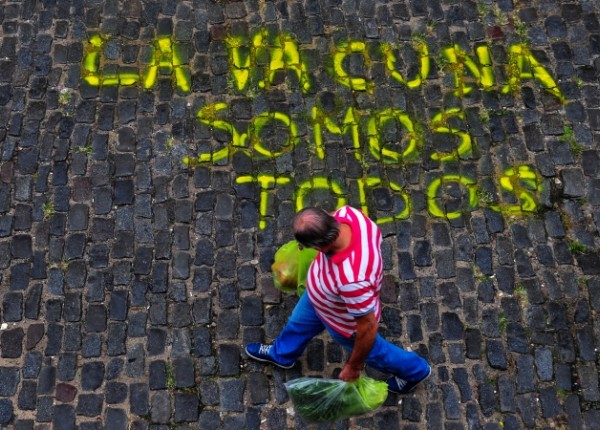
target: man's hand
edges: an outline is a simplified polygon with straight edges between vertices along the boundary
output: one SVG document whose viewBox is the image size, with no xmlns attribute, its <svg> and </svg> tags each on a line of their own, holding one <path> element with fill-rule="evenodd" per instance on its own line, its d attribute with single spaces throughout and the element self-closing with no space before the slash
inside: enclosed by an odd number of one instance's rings
<svg viewBox="0 0 600 430">
<path fill-rule="evenodd" d="M 339 375 L 339 378 L 348 382 L 353 381 L 359 378 L 362 369 L 365 361 L 375 341 L 378 328 L 378 324 L 373 312 L 370 313 L 356 319 L 357 325 L 354 344 L 351 356 Z"/>
<path fill-rule="evenodd" d="M 360 376 L 362 368 L 362 367 L 357 369 L 352 367 L 347 364 L 346 364 L 342 370 L 339 375 L 339 379 L 343 380 L 347 382 L 351 382 L 357 380 Z"/>
</svg>

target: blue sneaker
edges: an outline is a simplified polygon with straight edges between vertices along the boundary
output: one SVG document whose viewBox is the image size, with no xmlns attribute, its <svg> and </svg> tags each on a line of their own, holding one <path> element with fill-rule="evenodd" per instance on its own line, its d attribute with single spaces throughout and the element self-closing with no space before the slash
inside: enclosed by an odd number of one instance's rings
<svg viewBox="0 0 600 430">
<path fill-rule="evenodd" d="M 258 343 L 252 343 L 246 346 L 245 351 L 248 356 L 256 360 L 273 364 L 285 369 L 289 369 L 293 367 L 295 363 L 287 365 L 278 362 L 271 357 L 270 353 L 273 346 L 274 345 L 270 345 Z"/>
<path fill-rule="evenodd" d="M 424 377 L 416 381 L 407 381 L 399 377 L 395 376 L 390 378 L 386 381 L 388 385 L 388 391 L 393 392 L 399 394 L 407 394 L 414 390 L 418 384 L 422 382 L 428 378 L 431 374 L 431 367 L 429 367 L 428 371 Z"/>
</svg>

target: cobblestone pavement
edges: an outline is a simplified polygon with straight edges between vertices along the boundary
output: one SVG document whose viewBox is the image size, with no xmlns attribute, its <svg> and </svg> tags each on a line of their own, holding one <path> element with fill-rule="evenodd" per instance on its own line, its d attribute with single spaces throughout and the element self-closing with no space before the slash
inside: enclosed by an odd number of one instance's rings
<svg viewBox="0 0 600 430">
<path fill-rule="evenodd" d="M 226 429 L 599 429 L 600 259 L 600 4 L 596 1 L 315 0 L 283 1 L 1 0 L 0 5 L 0 316 L 0 428 L 5 429 L 109 430 Z M 326 336 L 313 340 L 301 362 L 288 371 L 249 361 L 242 350 L 245 343 L 274 339 L 297 300 L 274 289 L 270 269 L 276 249 L 291 238 L 289 225 L 296 209 L 316 203 L 330 209 L 345 203 L 360 207 L 380 223 L 384 236 L 385 277 L 381 331 L 389 339 L 421 353 L 433 364 L 433 376 L 410 396 L 390 395 L 384 406 L 372 414 L 332 424 L 310 425 L 295 416 L 282 383 L 302 375 L 334 377 L 344 363 L 344 353 Z"/>
</svg>

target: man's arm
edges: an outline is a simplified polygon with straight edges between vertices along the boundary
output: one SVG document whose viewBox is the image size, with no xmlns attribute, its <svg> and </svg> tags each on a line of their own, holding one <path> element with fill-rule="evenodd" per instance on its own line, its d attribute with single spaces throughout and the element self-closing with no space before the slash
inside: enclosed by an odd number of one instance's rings
<svg viewBox="0 0 600 430">
<path fill-rule="evenodd" d="M 363 316 L 356 318 L 357 326 L 353 350 L 349 359 L 339 375 L 339 378 L 345 381 L 353 381 L 359 378 L 362 369 L 365 361 L 374 344 L 378 329 L 378 324 L 373 311 Z"/>
</svg>

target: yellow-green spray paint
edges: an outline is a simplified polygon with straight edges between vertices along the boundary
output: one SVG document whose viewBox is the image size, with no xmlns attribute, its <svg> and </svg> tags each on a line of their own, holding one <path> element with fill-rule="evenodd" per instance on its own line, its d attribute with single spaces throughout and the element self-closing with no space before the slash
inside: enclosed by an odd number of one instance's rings
<svg viewBox="0 0 600 430">
<path fill-rule="evenodd" d="M 170 37 L 166 36 L 158 38 L 155 44 L 154 54 L 150 65 L 144 77 L 143 84 L 143 88 L 151 88 L 155 85 L 160 70 L 162 74 L 174 74 L 176 85 L 182 92 L 189 92 L 191 89 L 191 74 L 189 69 L 185 64 L 183 60 L 184 56 L 179 45 L 172 43 Z"/>
<path fill-rule="evenodd" d="M 377 219 L 377 224 L 382 224 L 394 221 L 394 220 L 407 219 L 410 215 L 412 205 L 409 197 L 399 185 L 391 181 L 385 182 L 381 178 L 373 177 L 366 178 L 360 178 L 357 180 L 359 192 L 359 200 L 361 203 L 361 209 L 367 216 L 369 213 L 369 209 L 366 196 L 366 189 L 367 189 L 379 186 L 385 186 L 394 192 L 403 199 L 404 209 L 400 212 L 391 216 Z"/>
<path fill-rule="evenodd" d="M 319 106 L 310 107 L 310 123 L 316 157 L 324 160 L 326 151 L 323 135 L 327 132 L 334 135 L 351 135 L 353 156 L 359 161 L 363 160 L 366 148 L 376 161 L 392 166 L 417 161 L 423 144 L 422 128 L 427 125 L 418 123 L 406 112 L 396 108 L 386 108 L 365 112 L 353 107 L 346 107 L 340 118 L 336 112 L 326 112 Z M 260 30 L 252 36 L 229 36 L 225 39 L 232 80 L 237 91 L 247 91 L 252 83 L 265 91 L 275 84 L 277 72 L 290 72 L 296 77 L 302 92 L 306 93 L 313 88 L 308 66 L 303 60 L 298 44 L 292 36 L 285 34 L 272 35 L 268 30 Z M 454 96 L 465 97 L 476 88 L 500 91 L 505 94 L 518 91 L 524 80 L 531 80 L 563 102 L 565 98 L 552 76 L 536 59 L 526 45 L 518 44 L 508 47 L 507 83 L 497 85 L 490 50 L 487 45 L 476 46 L 474 59 L 457 44 L 442 49 L 443 69 L 454 76 Z M 299 140 L 299 128 L 291 116 L 282 112 L 263 112 L 251 119 L 245 131 L 240 131 L 228 120 L 229 106 L 224 101 L 203 106 L 196 114 L 198 121 L 213 129 L 229 133 L 230 142 L 214 152 L 200 154 L 192 159 L 185 157 L 183 162 L 191 166 L 201 163 L 214 163 L 228 159 L 235 150 L 247 151 L 251 156 L 272 159 L 294 150 Z M 93 86 L 140 85 L 144 88 L 154 88 L 160 75 L 169 75 L 181 92 L 191 92 L 191 72 L 183 51 L 169 36 L 160 36 L 154 40 L 151 61 L 141 74 L 123 68 L 116 72 L 106 72 L 102 55 L 106 39 L 99 35 L 92 35 L 83 60 L 83 80 Z M 427 209 L 432 216 L 454 219 L 478 207 L 478 189 L 474 179 L 460 175 L 445 174 L 426 185 Z M 538 175 L 530 166 L 517 166 L 503 172 L 499 182 L 500 189 L 516 196 L 517 204 L 502 203 L 488 207 L 509 214 L 520 214 L 535 211 L 537 207 L 536 193 L 542 188 Z M 352 55 L 360 55 L 366 70 L 373 66 L 372 46 L 360 41 L 341 41 L 333 48 L 329 71 L 337 84 L 358 92 L 371 92 L 376 85 L 364 76 L 353 76 L 347 70 L 347 58 Z M 430 132 L 454 135 L 460 142 L 452 152 L 434 152 L 430 158 L 443 163 L 468 158 L 473 154 L 472 140 L 465 127 L 452 127 L 450 119 L 465 121 L 465 114 L 458 107 L 435 113 L 428 125 Z M 411 45 L 417 54 L 419 63 L 415 77 L 404 76 L 398 69 L 397 49 L 390 44 L 379 44 L 381 59 L 391 80 L 406 86 L 410 90 L 422 86 L 431 75 L 429 47 L 421 40 L 414 40 Z M 404 201 L 403 210 L 377 220 L 380 224 L 409 217 L 412 209 L 409 195 L 399 184 L 377 177 L 356 178 L 360 204 L 365 213 L 369 213 L 367 194 L 370 189 L 384 186 Z M 329 178 L 316 176 L 296 186 L 295 203 L 298 210 L 304 207 L 307 196 L 315 190 L 329 191 L 336 197 L 338 206 L 345 204 L 347 193 L 342 186 Z M 238 183 L 258 183 L 260 187 L 260 229 L 266 226 L 269 192 L 276 186 L 290 183 L 292 177 L 260 175 L 238 177 Z M 462 211 L 446 212 L 440 203 L 444 187 L 455 183 L 466 190 L 466 206 Z M 401 151 L 386 147 L 381 130 L 390 121 L 398 122 L 405 133 Z M 261 142 L 265 128 L 272 123 L 287 128 L 288 138 L 276 151 Z"/>
<path fill-rule="evenodd" d="M 407 113 L 397 109 L 386 109 L 371 112 L 365 121 L 361 120 L 359 110 L 348 108 L 340 125 L 318 108 L 313 108 L 315 145 L 317 156 L 323 158 L 326 152 L 322 138 L 322 127 L 334 134 L 352 134 L 355 153 L 360 154 L 364 146 L 361 142 L 360 124 L 365 124 L 368 149 L 375 159 L 388 165 L 397 165 L 417 161 L 422 137 L 415 131 L 417 127 Z M 222 102 L 204 106 L 197 114 L 198 120 L 212 128 L 227 132 L 231 138 L 229 143 L 217 151 L 201 154 L 192 162 L 187 156 L 183 162 L 190 165 L 205 162 L 215 162 L 230 158 L 233 151 L 240 150 L 247 151 L 250 155 L 265 159 L 274 159 L 294 149 L 299 139 L 297 126 L 289 116 L 280 112 L 265 112 L 251 119 L 246 132 L 241 132 L 230 122 L 220 117 L 229 113 L 229 106 Z M 426 193 L 428 210 L 431 216 L 454 219 L 478 207 L 478 188 L 474 179 L 466 176 L 448 174 L 435 179 L 428 184 Z M 495 210 L 515 215 L 535 211 L 537 207 L 536 193 L 540 191 L 541 185 L 538 176 L 530 166 L 519 166 L 505 171 L 499 181 L 501 189 L 515 195 L 519 203 L 488 206 Z M 429 156 L 434 160 L 442 162 L 455 161 L 473 156 L 472 140 L 468 132 L 448 125 L 450 118 L 464 119 L 464 114 L 459 108 L 452 108 L 435 114 L 429 124 L 432 133 L 452 134 L 458 137 L 460 142 L 455 150 L 449 153 L 434 152 Z M 373 187 L 385 186 L 404 201 L 404 210 L 379 219 L 380 224 L 409 217 L 412 206 L 408 193 L 398 184 L 376 177 L 356 178 L 361 206 L 365 213 L 369 213 L 367 191 Z M 336 196 L 339 205 L 345 204 L 347 193 L 342 186 L 329 178 L 316 176 L 298 185 L 295 191 L 297 209 L 304 207 L 306 197 L 314 190 L 326 190 Z M 265 228 L 268 209 L 269 190 L 275 186 L 290 183 L 291 177 L 260 175 L 238 177 L 238 183 L 257 182 L 260 186 L 260 229 Z M 381 130 L 385 123 L 393 120 L 399 122 L 406 132 L 408 144 L 401 152 L 388 149 L 381 144 Z M 448 212 L 440 205 L 440 196 L 445 186 L 456 182 L 467 190 L 467 206 L 460 211 Z M 278 122 L 288 129 L 288 138 L 278 151 L 267 148 L 261 141 L 262 129 L 271 122 Z"/>
<path fill-rule="evenodd" d="M 230 146 L 234 148 L 246 148 L 247 134 L 240 134 L 237 130 L 234 125 L 227 121 L 218 118 L 217 114 L 222 111 L 226 111 L 229 106 L 225 103 L 218 103 L 214 104 L 206 105 L 198 111 L 197 116 L 198 120 L 212 128 L 225 131 L 231 135 L 231 144 L 214 153 L 199 154 L 198 159 L 199 163 L 209 161 L 216 162 L 222 159 L 228 158 L 230 154 Z"/>
<path fill-rule="evenodd" d="M 346 71 L 344 67 L 344 59 L 348 56 L 356 53 L 362 55 L 363 60 L 366 64 L 370 64 L 370 60 L 366 44 L 361 41 L 349 41 L 338 44 L 333 55 L 333 70 L 336 81 L 342 85 L 356 91 L 371 91 L 375 85 L 371 82 L 369 82 L 363 77 L 351 77 Z"/>
<path fill-rule="evenodd" d="M 198 120 L 212 128 L 224 131 L 230 134 L 231 138 L 230 143 L 218 151 L 214 152 L 200 154 L 197 158 L 196 162 L 216 162 L 224 159 L 228 159 L 234 149 L 247 149 L 255 151 L 260 156 L 267 158 L 275 158 L 294 149 L 295 146 L 298 141 L 298 128 L 288 115 L 280 112 L 265 112 L 253 118 L 250 123 L 246 132 L 240 133 L 233 124 L 223 119 L 218 118 L 219 113 L 228 110 L 228 105 L 223 102 L 219 103 L 207 105 L 200 109 L 197 114 Z M 286 142 L 281 145 L 282 149 L 279 151 L 272 151 L 264 145 L 261 140 L 261 131 L 271 122 L 277 122 L 284 125 L 287 128 L 289 136 Z M 183 161 L 187 164 L 191 163 L 188 156 Z"/>
<path fill-rule="evenodd" d="M 373 91 L 375 84 L 362 77 L 353 77 L 349 75 L 345 69 L 344 60 L 349 56 L 353 54 L 358 54 L 362 56 L 365 65 L 370 66 L 371 62 L 367 44 L 361 41 L 345 41 L 338 44 L 333 55 L 333 71 L 336 82 L 353 90 L 360 91 Z M 413 45 L 419 56 L 419 72 L 413 79 L 407 80 L 396 68 L 397 58 L 394 52 L 394 48 L 391 44 L 387 43 L 382 44 L 380 49 L 383 55 L 386 68 L 392 79 L 412 89 L 420 86 L 430 73 L 430 60 L 428 47 L 423 41 L 415 41 Z"/>
<path fill-rule="evenodd" d="M 360 117 L 360 113 L 358 109 L 351 107 L 347 109 L 341 125 L 338 124 L 320 108 L 316 106 L 311 109 L 314 142 L 316 154 L 320 159 L 324 159 L 325 155 L 325 150 L 323 140 L 323 127 L 327 129 L 331 134 L 340 135 L 344 135 L 350 132 L 352 136 L 353 147 L 356 159 L 362 159 L 358 151 L 361 147 L 359 131 Z"/>
<path fill-rule="evenodd" d="M 395 164 L 408 162 L 417 159 L 422 145 L 422 133 L 417 132 L 418 127 L 407 113 L 399 109 L 390 108 L 368 112 L 369 116 L 363 121 L 359 110 L 351 107 L 347 109 L 340 123 L 336 122 L 335 114 L 329 115 L 318 107 L 312 107 L 312 122 L 315 152 L 320 159 L 324 159 L 326 151 L 323 135 L 325 129 L 330 133 L 336 135 L 351 134 L 354 154 L 357 159 L 362 159 L 361 150 L 365 146 L 361 141 L 361 125 L 366 124 L 366 133 L 369 151 L 375 159 L 386 164 Z M 222 102 L 204 106 L 197 113 L 198 120 L 212 128 L 227 132 L 231 137 L 230 142 L 222 148 L 214 152 L 198 154 L 196 162 L 217 162 L 228 158 L 233 150 L 241 148 L 253 151 L 262 158 L 274 158 L 293 150 L 299 139 L 297 125 L 290 116 L 281 112 L 265 112 L 253 118 L 245 132 L 241 132 L 229 121 L 219 118 L 221 114 L 226 115 L 229 111 L 227 103 Z M 453 134 L 461 140 L 459 146 L 452 153 L 432 153 L 431 158 L 441 162 L 467 158 L 472 155 L 472 139 L 466 131 L 457 129 L 448 125 L 448 119 L 455 117 L 464 120 L 464 113 L 457 108 L 452 108 L 436 114 L 430 124 L 432 133 Z M 272 122 L 278 122 L 288 130 L 288 140 L 282 144 L 280 151 L 272 151 L 261 142 L 261 133 L 265 126 Z M 381 130 L 388 121 L 397 121 L 406 133 L 406 145 L 401 151 L 388 148 L 381 141 Z"/>
<path fill-rule="evenodd" d="M 397 71 L 396 65 L 397 59 L 391 44 L 383 44 L 381 50 L 383 54 L 386 67 L 392 78 L 405 85 L 410 89 L 419 87 L 429 75 L 430 71 L 430 60 L 428 47 L 425 43 L 417 39 L 413 44 L 415 49 L 418 53 L 420 66 L 419 72 L 414 79 L 407 81 L 401 73 Z"/>
<path fill-rule="evenodd" d="M 346 204 L 345 193 L 341 185 L 330 179 L 323 177 L 315 177 L 300 184 L 296 192 L 296 210 L 298 211 L 306 206 L 304 202 L 305 198 L 311 191 L 318 190 L 327 190 L 332 192 L 337 198 L 336 207 L 340 207 Z"/>
<path fill-rule="evenodd" d="M 258 87 L 262 89 L 267 88 L 274 82 L 277 72 L 289 70 L 295 73 L 303 92 L 310 91 L 311 83 L 307 67 L 300 55 L 300 51 L 294 38 L 286 34 L 280 34 L 273 36 L 268 30 L 264 29 L 255 34 L 251 39 L 241 36 L 228 36 L 225 40 L 230 63 L 232 76 L 237 90 L 242 91 L 248 88 L 252 72 L 259 68 L 264 70 L 263 78 L 258 81 Z M 263 67 L 260 63 L 266 63 Z"/>
<path fill-rule="evenodd" d="M 266 226 L 266 222 L 265 218 L 268 208 L 268 198 L 269 194 L 267 190 L 274 189 L 275 185 L 283 185 L 288 183 L 292 180 L 287 177 L 275 177 L 271 175 L 260 175 L 256 177 L 250 176 L 241 176 L 236 179 L 237 183 L 242 184 L 257 182 L 259 185 L 261 190 L 260 195 L 259 211 L 261 215 L 261 219 L 259 221 L 259 228 L 263 230 Z"/>
<path fill-rule="evenodd" d="M 431 155 L 432 159 L 442 162 L 457 160 L 460 158 L 466 158 L 472 155 L 472 141 L 470 136 L 467 132 L 453 128 L 449 125 L 447 120 L 453 117 L 457 117 L 464 120 L 464 113 L 458 108 L 452 108 L 445 111 L 440 112 L 433 117 L 431 123 L 432 131 L 435 133 L 446 133 L 455 135 L 460 138 L 460 143 L 456 150 L 449 154 L 435 153 Z"/>
<path fill-rule="evenodd" d="M 102 73 L 100 68 L 101 64 L 101 53 L 104 47 L 105 41 L 100 35 L 97 34 L 90 37 L 89 42 L 89 46 L 83 60 L 84 64 L 84 81 L 93 86 L 97 86 L 104 85 L 108 86 L 123 85 L 131 85 L 139 80 L 139 75 L 134 73 L 125 72 L 106 74 Z"/>
<path fill-rule="evenodd" d="M 536 210 L 537 204 L 535 193 L 541 189 L 541 182 L 539 176 L 530 166 L 522 165 L 514 168 L 505 170 L 500 180 L 500 185 L 503 190 L 513 193 L 521 203 L 517 204 L 492 207 L 496 210 L 505 212 L 516 215 L 526 212 L 532 212 Z"/>
<path fill-rule="evenodd" d="M 462 97 L 467 95 L 475 88 L 469 81 L 467 71 L 473 76 L 478 87 L 487 90 L 496 88 L 496 82 L 490 50 L 487 45 L 480 45 L 475 50 L 479 65 L 458 45 L 453 45 L 442 50 L 442 54 L 446 64 L 444 68 L 454 74 L 455 96 Z M 508 52 L 508 83 L 500 88 L 503 93 L 517 91 L 523 80 L 533 79 L 543 88 L 563 102 L 564 98 L 556 82 L 549 73 L 535 58 L 527 46 L 523 44 L 510 45 Z M 360 76 L 352 76 L 345 70 L 344 61 L 349 55 L 358 54 L 362 56 L 364 64 L 369 67 L 372 62 L 367 45 L 360 41 L 345 41 L 338 44 L 333 55 L 333 75 L 336 82 L 353 90 L 371 92 L 375 84 Z M 419 73 L 412 80 L 407 80 L 396 68 L 397 57 L 395 56 L 393 47 L 389 44 L 382 44 L 381 49 L 387 71 L 394 80 L 405 85 L 411 90 L 424 84 L 430 72 L 430 56 L 428 48 L 424 41 L 414 41 L 413 46 L 419 57 Z"/>
<path fill-rule="evenodd" d="M 414 124 L 408 114 L 398 109 L 392 108 L 373 113 L 368 123 L 367 130 L 369 138 L 369 147 L 372 155 L 378 160 L 388 164 L 397 163 L 403 160 L 408 160 L 416 158 L 418 146 L 418 137 L 415 132 Z M 397 120 L 404 128 L 408 133 L 408 142 L 404 151 L 400 152 L 391 150 L 384 147 L 380 142 L 380 131 L 384 124 L 391 120 Z"/>
<path fill-rule="evenodd" d="M 426 187 L 427 210 L 432 217 L 454 220 L 479 208 L 479 190 L 475 179 L 464 175 L 446 174 L 433 179 Z M 501 204 L 486 206 L 496 211 L 513 215 L 519 215 L 536 211 L 537 205 L 535 193 L 540 191 L 541 183 L 538 176 L 530 166 L 522 165 L 505 171 L 500 179 L 500 189 L 513 194 L 519 203 L 515 204 Z M 364 213 L 368 215 L 370 211 L 369 202 L 367 191 L 373 188 L 383 186 L 402 199 L 404 207 L 397 212 L 377 219 L 377 224 L 383 224 L 411 217 L 412 203 L 409 193 L 396 183 L 378 177 L 370 176 L 356 179 L 358 191 L 358 199 Z M 306 199 L 312 192 L 323 191 L 331 193 L 336 198 L 336 207 L 340 207 L 346 204 L 348 192 L 343 185 L 330 178 L 319 176 L 315 176 L 297 185 L 295 191 L 295 204 L 297 212 L 306 206 Z M 276 185 L 290 184 L 293 178 L 285 176 L 259 175 L 257 176 L 242 176 L 236 179 L 238 184 L 258 183 L 260 187 L 259 206 L 260 219 L 258 228 L 265 229 L 270 199 L 269 190 L 273 190 Z M 441 204 L 445 187 L 456 184 L 466 190 L 466 202 L 461 210 L 449 211 Z"/>
<path fill-rule="evenodd" d="M 517 45 L 512 45 L 509 50 L 508 83 L 501 88 L 503 93 L 515 92 L 519 90 L 522 80 L 529 79 L 533 79 L 539 83 L 543 88 L 563 102 L 565 99 L 558 86 L 550 74 L 535 58 L 531 53 L 527 46 L 521 44 Z"/>
<path fill-rule="evenodd" d="M 274 35 L 264 28 L 250 38 L 242 36 L 229 36 L 225 39 L 232 77 L 238 91 L 248 90 L 252 74 L 259 69 L 264 71 L 257 84 L 260 89 L 267 89 L 272 85 L 278 71 L 290 71 L 296 75 L 302 91 L 307 92 L 313 87 L 307 64 L 302 58 L 297 41 L 287 33 Z M 92 86 L 109 85 L 131 85 L 141 81 L 143 88 L 150 88 L 155 85 L 159 72 L 172 75 L 176 85 L 183 92 L 191 92 L 191 73 L 180 46 L 172 41 L 170 36 L 159 36 L 153 43 L 153 57 L 142 78 L 134 72 L 103 73 L 101 55 L 106 40 L 99 34 L 90 37 L 83 61 L 83 80 Z M 446 63 L 445 69 L 454 74 L 455 94 L 460 97 L 468 95 L 474 88 L 467 77 L 467 72 L 473 76 L 478 87 L 487 90 L 494 89 L 496 84 L 490 50 L 486 44 L 475 48 L 478 64 L 457 44 L 441 50 Z M 523 80 L 533 80 L 563 103 L 565 99 L 553 77 L 537 60 L 525 44 L 515 44 L 508 47 L 507 83 L 500 88 L 503 94 L 518 90 Z M 364 77 L 350 75 L 345 68 L 345 59 L 352 54 L 361 55 L 366 66 L 370 67 L 372 63 L 369 47 L 365 42 L 352 40 L 338 43 L 333 51 L 331 73 L 336 82 L 355 91 L 373 91 L 375 84 Z M 386 43 L 379 45 L 385 67 L 392 79 L 411 89 L 417 88 L 424 84 L 430 73 L 430 54 L 427 46 L 421 39 L 411 43 L 419 57 L 419 73 L 411 79 L 404 76 L 396 69 L 397 57 L 391 44 Z"/>
<path fill-rule="evenodd" d="M 112 86 L 119 85 L 128 86 L 140 82 L 145 89 L 152 88 L 156 83 L 159 73 L 172 76 L 178 89 L 184 92 L 191 92 L 191 73 L 184 61 L 184 56 L 179 45 L 173 43 L 170 36 L 159 36 L 154 42 L 152 59 L 146 71 L 142 76 L 138 73 L 123 71 L 115 73 L 105 73 L 102 69 L 101 54 L 106 40 L 99 35 L 92 35 L 89 40 L 89 45 L 83 60 L 83 80 L 91 86 Z"/>
<path fill-rule="evenodd" d="M 474 210 L 477 206 L 477 195 L 476 184 L 474 180 L 465 176 L 448 174 L 435 179 L 430 183 L 427 189 L 427 200 L 429 213 L 435 217 L 454 219 L 458 218 L 464 213 L 459 211 L 451 212 L 447 212 L 441 207 L 440 207 L 438 195 L 441 187 L 450 183 L 458 183 L 466 187 L 468 194 L 468 207 L 466 211 Z"/>
<path fill-rule="evenodd" d="M 476 64 L 459 45 L 455 45 L 442 50 L 443 55 L 447 63 L 446 68 L 454 73 L 454 78 L 455 88 L 454 94 L 459 97 L 467 95 L 472 91 L 474 87 L 468 84 L 465 74 L 468 71 L 474 76 L 478 86 L 486 90 L 493 88 L 495 81 L 495 77 L 493 71 L 489 47 L 485 45 L 478 46 L 475 50 L 477 56 L 481 67 Z"/>
</svg>

